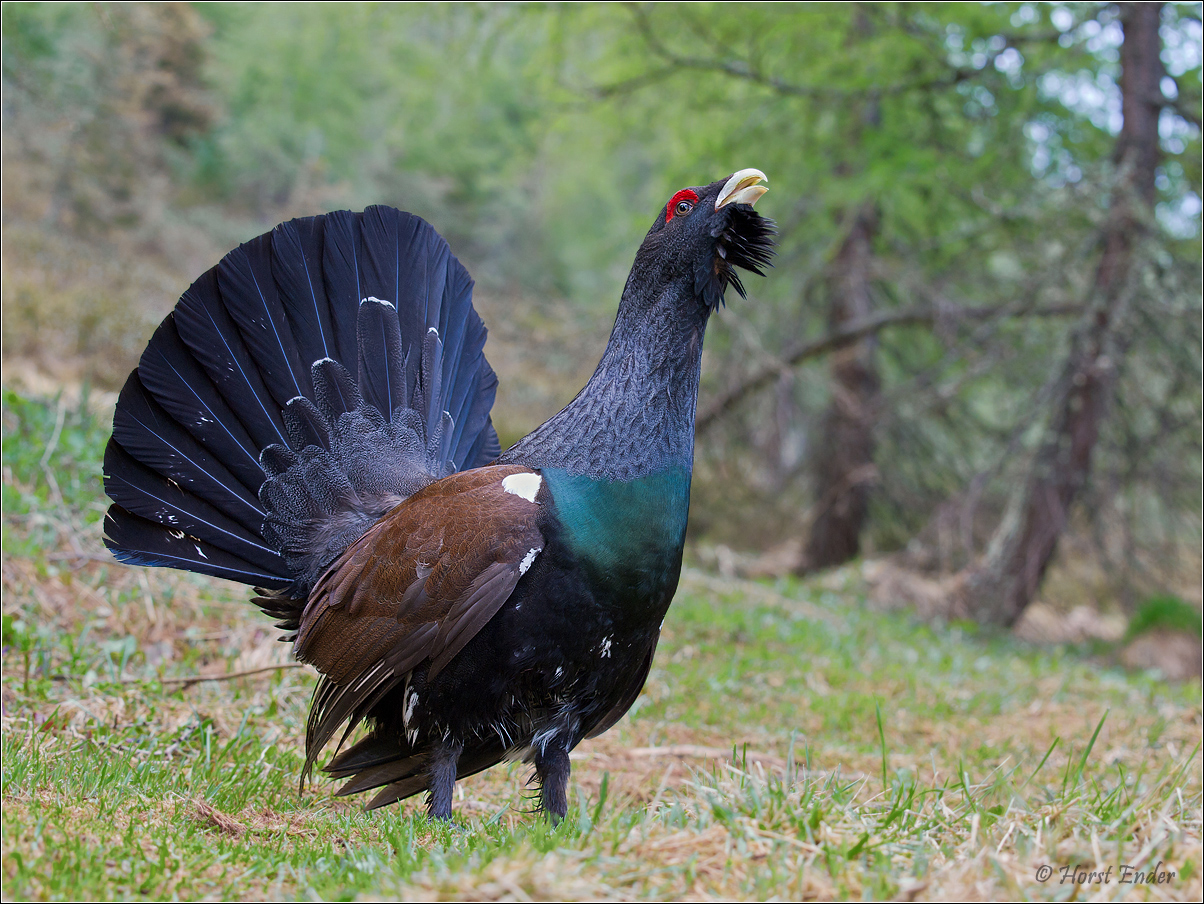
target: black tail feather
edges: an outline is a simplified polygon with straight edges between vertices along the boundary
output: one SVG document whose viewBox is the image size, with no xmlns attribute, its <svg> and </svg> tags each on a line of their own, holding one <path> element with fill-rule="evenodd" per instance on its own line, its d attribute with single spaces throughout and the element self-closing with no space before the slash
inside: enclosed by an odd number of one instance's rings
<svg viewBox="0 0 1204 904">
<path fill-rule="evenodd" d="M 217 459 L 184 430 L 148 392 L 136 371 L 129 378 L 119 397 L 115 413 L 113 439 L 136 460 L 207 502 L 253 532 L 258 533 L 266 514 L 258 499 Z"/>
<path fill-rule="evenodd" d="M 179 336 L 174 319 L 169 317 L 158 328 L 136 372 L 144 387 L 167 412 L 234 474 L 251 495 L 255 495 L 265 476 L 258 460 L 258 447 Z"/>
<path fill-rule="evenodd" d="M 318 217 L 291 221 L 277 226 L 271 233 L 273 274 L 279 290 L 279 296 L 293 329 L 301 361 L 307 364 L 326 358 L 348 360 L 345 354 L 354 353 L 354 334 L 347 336 L 346 348 L 340 348 L 336 336 L 336 329 L 322 277 L 323 247 L 323 218 Z"/>
<path fill-rule="evenodd" d="M 198 279 L 181 298 L 172 315 L 180 336 L 260 450 L 270 444 L 287 442 L 280 411 L 281 405 L 275 401 L 265 385 L 259 369 L 247 348 L 235 323 L 228 314 L 218 287 L 215 267 Z M 153 349 L 149 347 L 144 357 Z"/>
<path fill-rule="evenodd" d="M 118 401 L 112 446 L 105 459 L 106 487 L 115 502 L 106 521 L 107 543 L 122 561 L 178 567 L 303 595 L 330 560 L 392 505 L 448 472 L 487 463 L 501 452 L 489 416 L 497 381 L 482 353 L 486 332 L 471 303 L 472 280 L 435 231 L 419 218 L 387 208 L 371 208 L 362 214 L 343 211 L 286 223 L 235 250 L 193 284 L 160 327 Z"/>
<path fill-rule="evenodd" d="M 248 349 L 258 366 L 265 384 L 280 408 L 296 396 L 312 396 L 312 388 L 309 381 L 309 361 L 302 365 L 296 341 L 280 300 L 272 273 L 270 235 L 263 235 L 228 253 L 218 266 L 218 283 L 224 300 L 239 299 L 239 304 L 226 304 L 226 309 L 237 324 Z"/>
<path fill-rule="evenodd" d="M 339 351 L 337 358 L 354 374 L 357 358 L 356 316 L 360 301 L 369 294 L 361 291 L 360 270 L 361 216 L 348 211 L 337 211 L 321 216 L 323 233 L 323 280 L 330 309 L 338 314 L 334 319 L 335 338 Z M 352 313 L 351 320 L 347 320 L 348 311 Z"/>
<path fill-rule="evenodd" d="M 261 568 L 200 539 L 138 516 L 115 504 L 109 508 L 105 521 L 106 543 L 119 561 L 132 565 L 172 567 L 271 589 L 284 589 L 293 583 L 290 577 Z"/>
<path fill-rule="evenodd" d="M 279 552 L 267 545 L 261 537 L 240 525 L 211 505 L 137 461 L 115 440 L 110 440 L 105 455 L 106 491 L 115 502 L 129 512 L 165 526 L 168 530 L 199 538 L 269 573 L 283 574 L 284 564 Z"/>
</svg>

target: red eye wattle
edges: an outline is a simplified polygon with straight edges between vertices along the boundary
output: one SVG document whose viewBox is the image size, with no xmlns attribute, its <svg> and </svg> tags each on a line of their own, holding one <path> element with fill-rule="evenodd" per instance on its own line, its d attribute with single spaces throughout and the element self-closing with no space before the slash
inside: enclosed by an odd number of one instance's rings
<svg viewBox="0 0 1204 904">
<path fill-rule="evenodd" d="M 674 217 L 688 214 L 698 202 L 698 195 L 692 189 L 684 189 L 677 192 L 670 200 L 666 208 L 666 223 L 670 222 Z"/>
</svg>

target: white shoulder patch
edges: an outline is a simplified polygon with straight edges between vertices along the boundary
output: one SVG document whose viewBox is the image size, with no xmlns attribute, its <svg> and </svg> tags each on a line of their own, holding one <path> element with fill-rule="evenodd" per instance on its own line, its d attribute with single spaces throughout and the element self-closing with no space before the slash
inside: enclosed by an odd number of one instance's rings
<svg viewBox="0 0 1204 904">
<path fill-rule="evenodd" d="M 526 573 L 533 563 L 541 548 L 536 547 L 529 550 L 519 565 L 519 572 L 520 576 Z"/>
<path fill-rule="evenodd" d="M 534 473 L 519 473 L 507 476 L 502 481 L 502 487 L 505 492 L 519 496 L 533 503 L 542 482 L 541 476 Z"/>
</svg>

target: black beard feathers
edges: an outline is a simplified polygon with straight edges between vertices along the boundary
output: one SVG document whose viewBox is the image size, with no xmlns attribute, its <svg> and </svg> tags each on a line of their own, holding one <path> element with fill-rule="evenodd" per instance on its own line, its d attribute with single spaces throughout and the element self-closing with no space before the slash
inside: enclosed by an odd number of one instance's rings
<svg viewBox="0 0 1204 904">
<path fill-rule="evenodd" d="M 737 204 L 732 207 L 726 226 L 717 237 L 716 251 L 718 258 L 716 265 L 716 275 L 719 286 L 718 296 L 721 302 L 726 286 L 732 285 L 742 298 L 747 298 L 746 290 L 735 268 L 741 268 L 761 276 L 765 275 L 764 269 L 772 266 L 771 261 L 774 253 L 776 225 L 774 221 L 759 214 L 751 205 Z"/>
</svg>

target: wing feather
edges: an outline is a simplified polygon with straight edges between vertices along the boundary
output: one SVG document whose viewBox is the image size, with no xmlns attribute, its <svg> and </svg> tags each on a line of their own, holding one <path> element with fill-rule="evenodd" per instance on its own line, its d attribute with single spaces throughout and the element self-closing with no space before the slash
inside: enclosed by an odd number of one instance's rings
<svg viewBox="0 0 1204 904">
<path fill-rule="evenodd" d="M 298 659 L 315 665 L 324 677 L 315 697 L 307 730 L 307 771 L 343 722 L 353 727 L 391 690 L 413 670 L 428 661 L 427 681 L 448 665 L 501 609 L 530 565 L 532 551 L 541 552 L 545 541 L 537 522 L 541 504 L 503 489 L 504 478 L 530 469 L 509 464 L 461 472 L 426 487 L 397 506 L 343 553 L 319 580 L 302 617 L 295 651 Z"/>
</svg>

